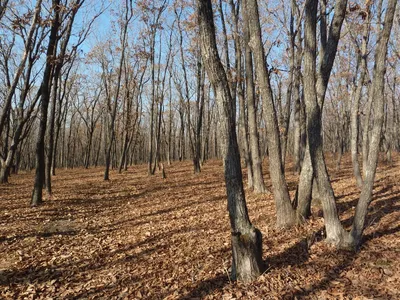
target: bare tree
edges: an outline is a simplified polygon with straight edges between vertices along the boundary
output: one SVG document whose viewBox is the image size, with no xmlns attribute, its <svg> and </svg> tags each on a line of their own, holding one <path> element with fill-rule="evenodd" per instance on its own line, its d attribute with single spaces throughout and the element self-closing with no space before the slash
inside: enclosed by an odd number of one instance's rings
<svg viewBox="0 0 400 300">
<path fill-rule="evenodd" d="M 384 94 L 385 78 L 388 43 L 390 36 L 397 4 L 398 0 L 389 0 L 385 14 L 384 25 L 379 34 L 378 43 L 375 54 L 374 73 L 372 84 L 372 97 L 374 100 L 374 123 L 372 131 L 368 161 L 366 168 L 365 176 L 359 200 L 357 205 L 353 223 L 350 233 L 351 241 L 351 245 L 358 247 L 361 242 L 362 234 L 365 227 L 365 222 L 368 211 L 368 207 L 372 199 L 372 194 L 378 160 L 382 129 L 384 118 Z"/>
<path fill-rule="evenodd" d="M 112 106 L 108 104 L 110 117 L 109 128 L 110 139 L 109 139 L 106 151 L 106 163 L 104 175 L 104 180 L 109 180 L 109 173 L 111 161 L 111 152 L 113 144 L 115 137 L 115 123 L 117 112 L 118 101 L 119 97 L 124 63 L 126 50 L 127 46 L 127 42 L 128 26 L 133 16 L 132 1 L 126 0 L 124 7 L 125 11 L 124 18 L 122 22 L 121 35 L 121 54 L 119 62 L 119 66 L 117 72 L 117 77 L 116 88 L 113 102 Z"/>
<path fill-rule="evenodd" d="M 244 34 L 245 53 L 246 81 L 246 91 L 248 114 L 249 138 L 249 145 L 251 169 L 248 170 L 249 173 L 252 172 L 252 181 L 249 180 L 249 186 L 253 187 L 256 193 L 264 193 L 267 191 L 264 183 L 262 171 L 262 159 L 260 151 L 257 118 L 257 109 L 256 105 L 254 79 L 252 51 L 249 44 L 250 40 L 249 20 L 248 15 L 245 11 L 246 9 L 246 1 L 244 1 L 243 12 Z"/>
<path fill-rule="evenodd" d="M 244 12 L 249 23 L 250 39 L 250 46 L 253 50 L 256 72 L 259 83 L 262 96 L 265 120 L 267 131 L 267 137 L 270 167 L 270 173 L 276 206 L 277 216 L 277 227 L 288 227 L 297 222 L 295 211 L 292 206 L 286 181 L 284 174 L 284 168 L 282 161 L 280 138 L 276 110 L 274 103 L 269 74 L 266 68 L 264 51 L 261 34 L 260 22 L 259 18 L 258 5 L 256 0 L 246 0 L 246 8 Z"/>
<path fill-rule="evenodd" d="M 251 223 L 248 215 L 243 187 L 239 150 L 236 135 L 234 105 L 226 75 L 220 60 L 217 49 L 213 19 L 212 5 L 210 0 L 198 0 L 197 5 L 203 61 L 210 81 L 214 88 L 218 104 L 218 108 L 221 118 L 221 148 L 224 158 L 225 178 L 228 201 L 228 207 L 232 233 L 232 243 L 233 261 L 231 277 L 243 281 L 249 281 L 253 280 L 263 272 L 262 253 L 262 236 L 259 230 L 254 227 Z"/>
<path fill-rule="evenodd" d="M 46 64 L 43 75 L 42 83 L 39 92 L 41 96 L 40 111 L 40 124 L 36 146 L 36 170 L 34 187 L 31 200 L 31 205 L 36 206 L 42 204 L 42 190 L 45 180 L 45 136 L 47 124 L 48 106 L 50 101 L 51 83 L 52 79 L 51 77 L 54 64 L 54 58 L 56 54 L 57 42 L 57 35 L 61 25 L 60 14 L 61 7 L 60 4 L 60 0 L 52 0 L 52 10 L 54 14 L 52 21 L 51 29 L 49 39 L 46 56 Z"/>
</svg>

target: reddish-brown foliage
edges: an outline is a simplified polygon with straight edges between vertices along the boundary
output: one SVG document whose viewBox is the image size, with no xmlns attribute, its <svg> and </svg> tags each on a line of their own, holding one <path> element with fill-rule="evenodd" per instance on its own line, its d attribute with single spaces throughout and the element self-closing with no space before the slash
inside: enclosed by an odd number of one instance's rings
<svg viewBox="0 0 400 300">
<path fill-rule="evenodd" d="M 218 299 L 321 298 L 400 298 L 399 288 L 400 260 L 400 215 L 399 208 L 400 186 L 400 157 L 395 155 L 395 165 L 390 167 L 382 163 L 379 168 L 363 246 L 358 253 L 341 252 L 325 244 L 320 236 L 323 226 L 321 207 L 317 202 L 313 206 L 313 217 L 305 226 L 288 231 L 277 231 L 274 227 L 274 203 L 271 195 L 255 195 L 246 190 L 251 220 L 262 231 L 264 238 L 264 257 L 268 266 L 268 271 L 252 284 L 230 283 L 227 274 L 230 263 L 230 237 L 221 162 L 208 162 L 200 175 L 193 175 L 191 162 L 177 163 L 166 169 L 168 179 L 164 180 L 160 176 L 146 177 L 146 166 L 134 166 L 125 174 L 111 173 L 111 182 L 102 181 L 102 169 L 88 169 L 60 170 L 54 180 L 54 196 L 38 208 L 28 208 L 33 174 L 23 174 L 10 178 L 10 184 L 0 187 L 0 298 L 11 299 L 23 298 L 34 299 L 102 298 L 107 299 L 184 299 L 195 298 Z M 341 172 L 331 171 L 331 177 L 337 197 L 341 218 L 346 225 L 350 225 L 358 195 L 354 178 L 351 173 L 351 163 L 346 156 Z M 287 171 L 289 185 L 293 194 L 297 177 L 290 166 Z M 315 242 L 310 246 L 310 237 L 315 235 Z"/>
</svg>

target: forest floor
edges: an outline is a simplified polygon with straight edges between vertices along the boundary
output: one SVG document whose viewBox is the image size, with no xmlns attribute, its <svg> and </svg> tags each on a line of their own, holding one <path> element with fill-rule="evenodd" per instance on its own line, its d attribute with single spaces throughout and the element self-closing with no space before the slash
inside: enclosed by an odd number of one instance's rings
<svg viewBox="0 0 400 300">
<path fill-rule="evenodd" d="M 263 234 L 263 256 L 269 268 L 258 280 L 250 284 L 230 282 L 227 273 L 231 263 L 230 236 L 222 165 L 221 161 L 209 161 L 203 167 L 201 174 L 193 175 L 190 161 L 166 166 L 167 179 L 162 179 L 160 173 L 148 178 L 146 165 L 134 166 L 122 174 L 112 171 L 109 183 L 102 180 L 103 168 L 59 170 L 53 181 L 54 195 L 37 208 L 30 208 L 29 203 L 33 182 L 33 172 L 10 177 L 10 184 L 0 186 L 0 298 L 9 299 L 242 299 L 291 299 L 295 298 L 328 299 L 371 299 L 400 299 L 400 155 L 395 155 L 393 167 L 381 162 L 376 178 L 373 201 L 370 207 L 362 248 L 356 253 L 339 251 L 325 243 L 320 236 L 323 229 L 322 208 L 317 202 L 312 205 L 313 216 L 305 225 L 285 231 L 275 230 L 275 208 L 272 194 L 256 195 L 246 189 L 250 218 Z M 345 156 L 340 171 L 335 171 L 333 157 L 329 158 L 330 172 L 342 221 L 349 229 L 359 193 L 352 175 L 350 158 Z M 298 177 L 289 163 L 286 171 L 290 190 L 293 195 Z M 313 233 L 319 238 L 308 248 L 305 239 Z M 266 184 L 271 188 L 266 165 L 264 165 Z"/>
</svg>

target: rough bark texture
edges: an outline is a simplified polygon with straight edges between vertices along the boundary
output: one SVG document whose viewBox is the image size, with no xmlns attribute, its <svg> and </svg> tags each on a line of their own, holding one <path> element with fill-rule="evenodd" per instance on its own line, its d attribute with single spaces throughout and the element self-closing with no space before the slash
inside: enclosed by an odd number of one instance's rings
<svg viewBox="0 0 400 300">
<path fill-rule="evenodd" d="M 370 119 L 372 110 L 373 98 L 372 88 L 371 84 L 369 84 L 368 91 L 368 97 L 367 110 L 365 114 L 363 129 L 362 146 L 362 156 L 363 174 L 365 178 L 366 176 L 366 171 L 368 162 L 369 148 Z"/>
<path fill-rule="evenodd" d="M 326 87 L 324 92 L 322 85 L 317 86 L 316 77 L 316 34 L 317 12 L 318 0 L 307 0 L 305 8 L 305 38 L 304 61 L 305 78 L 304 83 L 304 94 L 306 106 L 307 122 L 307 135 L 310 151 L 311 160 L 322 202 L 327 241 L 335 244 L 339 244 L 345 241 L 348 235 L 344 230 L 338 217 L 334 194 L 326 167 L 323 152 L 323 148 L 321 132 L 322 126 L 321 109 L 323 102 L 321 96 L 325 95 Z M 327 84 L 329 77 L 324 74 L 321 78 Z M 322 69 L 323 73 L 330 71 L 330 70 Z M 316 92 L 319 86 L 321 94 Z M 327 53 L 331 50 L 327 49 Z"/>
<path fill-rule="evenodd" d="M 310 152 L 309 147 L 307 142 L 306 146 L 304 159 L 300 174 L 299 182 L 295 198 L 296 208 L 298 219 L 302 222 L 311 216 L 311 199 L 312 201 L 313 176 L 314 174 L 311 162 Z"/>
<path fill-rule="evenodd" d="M 261 233 L 255 229 L 249 220 L 243 187 L 240 161 L 239 146 L 238 148 L 235 126 L 235 115 L 233 101 L 225 72 L 221 63 L 216 44 L 215 33 L 215 29 L 213 21 L 212 5 L 210 0 L 197 0 L 201 43 L 203 60 L 209 79 L 215 90 L 216 97 L 219 111 L 221 128 L 220 132 L 221 148 L 224 160 L 225 178 L 228 202 L 228 207 L 232 233 L 233 262 L 231 275 L 233 279 L 247 282 L 253 280 L 259 276 L 263 271 L 261 244 Z"/>
<path fill-rule="evenodd" d="M 4 165 L 3 167 L 3 162 L 1 167 L 0 170 L 0 183 L 3 184 L 8 183 L 9 170 L 9 166 L 8 168 L 6 164 L 4 161 Z"/>
<path fill-rule="evenodd" d="M 350 234 L 353 246 L 357 246 L 360 244 L 362 235 L 365 225 L 365 221 L 368 211 L 368 207 L 371 201 L 374 182 L 378 159 L 380 142 L 382 131 L 382 127 L 384 120 L 384 92 L 386 65 L 387 50 L 396 7 L 398 0 L 389 0 L 385 16 L 384 26 L 381 32 L 378 40 L 378 44 L 375 55 L 374 76 L 372 84 L 372 97 L 374 100 L 374 126 L 373 126 L 369 152 L 364 181 L 362 188 L 360 197 L 356 209 L 354 220 Z"/>
<path fill-rule="evenodd" d="M 280 138 L 276 112 L 274 105 L 273 98 L 268 71 L 266 70 L 265 58 L 262 40 L 257 1 L 255 0 L 246 0 L 246 9 L 243 10 L 248 16 L 250 36 L 250 46 L 253 50 L 256 73 L 259 83 L 263 101 L 264 114 L 267 132 L 270 172 L 277 212 L 277 227 L 288 227 L 296 223 L 296 215 L 291 203 L 287 185 L 284 175 L 284 170 L 281 159 L 281 153 Z"/>
<path fill-rule="evenodd" d="M 246 107 L 243 82 L 242 55 L 241 38 L 239 34 L 239 24 L 238 9 L 236 9 L 235 4 L 233 0 L 229 0 L 229 3 L 233 19 L 233 23 L 235 52 L 235 63 L 236 75 L 234 80 L 236 84 L 236 87 L 239 104 L 239 145 L 241 145 L 240 149 L 245 161 L 245 164 L 247 168 L 248 180 L 248 185 L 251 189 L 253 186 L 253 176 L 251 156 L 249 142 L 248 114 Z"/>
<path fill-rule="evenodd" d="M 249 139 L 250 155 L 253 176 L 252 177 L 252 186 L 255 193 L 265 193 L 267 190 L 263 179 L 262 168 L 262 159 L 260 153 L 257 120 L 257 110 L 255 102 L 255 91 L 253 73 L 253 63 L 252 52 L 249 45 L 250 40 L 250 36 L 247 17 L 246 13 L 243 14 L 244 22 L 244 38 L 245 48 L 246 88 L 246 92 L 248 112 Z M 245 5 L 243 9 L 246 9 Z"/>
</svg>

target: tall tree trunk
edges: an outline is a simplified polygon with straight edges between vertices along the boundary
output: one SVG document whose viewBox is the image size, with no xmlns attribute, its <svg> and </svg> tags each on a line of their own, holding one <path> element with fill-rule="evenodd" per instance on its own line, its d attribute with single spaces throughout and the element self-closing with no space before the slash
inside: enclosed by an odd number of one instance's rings
<svg viewBox="0 0 400 300">
<path fill-rule="evenodd" d="M 357 246 L 360 244 L 365 224 L 366 217 L 368 212 L 368 207 L 372 199 L 372 194 L 378 160 L 380 143 L 384 118 L 384 89 L 385 81 L 386 63 L 388 44 L 393 23 L 394 15 L 396 10 L 397 0 L 389 0 L 387 6 L 383 28 L 379 34 L 378 43 L 375 54 L 374 76 L 371 88 L 372 88 L 372 99 L 374 99 L 374 122 L 368 158 L 368 163 L 366 167 L 366 175 L 364 179 L 360 197 L 357 205 L 353 224 L 350 233 L 352 240 L 352 245 Z"/>
<path fill-rule="evenodd" d="M 52 0 L 52 6 L 54 13 L 54 17 L 52 22 L 49 40 L 46 57 L 47 59 L 42 81 L 40 88 L 41 97 L 40 118 L 38 136 L 36 146 L 36 169 L 34 187 L 31 200 L 31 205 L 36 206 L 42 204 L 42 191 L 45 180 L 45 155 L 44 151 L 45 145 L 45 137 L 47 122 L 48 107 L 50 99 L 51 84 L 52 80 L 51 75 L 54 63 L 53 59 L 56 53 L 57 33 L 61 24 L 60 23 L 60 0 Z"/>
<path fill-rule="evenodd" d="M 249 186 L 253 184 L 252 179 L 252 172 L 251 156 L 249 147 L 248 132 L 248 118 L 246 108 L 245 97 L 243 89 L 243 85 L 242 56 L 242 50 L 240 37 L 239 32 L 239 19 L 238 15 L 240 2 L 239 1 L 236 8 L 233 0 L 229 0 L 229 2 L 232 18 L 233 16 L 233 31 L 235 50 L 235 66 L 236 74 L 235 78 L 232 78 L 233 82 L 232 84 L 236 84 L 236 88 L 238 97 L 239 105 L 239 125 L 238 123 L 239 131 L 239 145 L 241 145 L 241 153 L 243 154 L 245 162 L 248 172 L 248 184 Z"/>
<path fill-rule="evenodd" d="M 307 137 L 309 145 L 312 166 L 314 170 L 323 208 L 327 242 L 328 241 L 338 245 L 346 241 L 348 236 L 341 224 L 338 215 L 334 194 L 327 171 L 324 158 L 321 132 L 322 124 L 322 107 L 328 81 L 336 52 L 339 35 L 344 16 L 347 1 L 338 0 L 336 3 L 334 20 L 331 30 L 335 30 L 333 39 L 337 39 L 329 42 L 334 49 L 327 47 L 318 77 L 318 81 L 316 81 L 316 44 L 317 0 L 307 0 L 305 6 L 305 32 L 304 67 L 305 72 L 304 87 L 304 96 L 306 105 L 307 125 Z M 343 19 L 339 19 L 342 14 L 343 14 Z M 338 15 L 339 21 L 335 18 Z"/>
<path fill-rule="evenodd" d="M 55 117 L 57 102 L 59 75 L 60 77 L 61 69 L 62 65 L 57 64 L 53 73 L 52 99 L 50 105 L 50 112 L 48 125 L 49 125 L 48 137 L 47 160 L 46 165 L 45 176 L 46 184 L 45 184 L 47 192 L 50 196 L 52 194 L 51 177 L 52 176 L 51 171 L 53 159 L 54 139 L 54 135 Z"/>
<path fill-rule="evenodd" d="M 395 145 L 395 136 L 396 138 L 395 131 L 395 114 L 396 116 L 395 106 L 396 90 L 397 82 L 398 78 L 396 72 L 394 75 L 392 88 L 391 107 L 392 107 L 389 121 L 388 122 L 388 129 L 387 127 L 388 135 L 388 140 L 389 146 L 386 154 L 388 163 L 391 165 L 393 164 L 392 153 L 393 146 Z M 397 61 L 394 62 L 393 68 L 394 72 L 395 72 L 397 65 Z"/>
<path fill-rule="evenodd" d="M 201 43 L 203 59 L 208 75 L 210 81 L 214 87 L 220 115 L 221 129 L 221 147 L 224 159 L 225 178 L 228 201 L 228 206 L 232 235 L 232 247 L 233 261 L 231 277 L 234 279 L 247 282 L 255 279 L 263 272 L 262 251 L 262 237 L 261 232 L 252 225 L 248 215 L 243 187 L 240 161 L 240 157 L 236 134 L 234 105 L 226 75 L 220 60 L 218 53 L 215 36 L 215 29 L 213 21 L 213 14 L 211 0 L 197 0 Z"/>
<path fill-rule="evenodd" d="M 128 0 L 125 0 L 125 15 L 122 32 L 121 43 L 122 48 L 117 77 L 117 82 L 116 89 L 112 111 L 111 111 L 109 131 L 111 136 L 108 147 L 106 151 L 106 166 L 104 174 L 104 180 L 109 180 L 109 172 L 111 161 L 111 154 L 113 143 L 115 140 L 115 123 L 117 111 L 118 98 L 119 96 L 121 85 L 122 71 L 124 64 L 126 48 L 128 27 L 129 23 L 132 18 L 133 14 L 129 4 Z"/>
<path fill-rule="evenodd" d="M 249 187 L 252 187 L 256 193 L 266 193 L 267 191 L 263 178 L 262 169 L 262 159 L 260 151 L 259 138 L 257 120 L 257 107 L 255 99 L 255 90 L 253 70 L 253 62 L 252 51 L 249 44 L 250 40 L 250 35 L 248 14 L 243 12 L 244 26 L 245 61 L 246 96 L 247 100 L 248 116 L 250 156 L 251 169 L 247 172 L 253 177 L 249 179 Z M 246 3 L 244 2 L 243 10 L 246 10 Z"/>
<path fill-rule="evenodd" d="M 366 172 L 368 163 L 369 151 L 369 141 L 370 125 L 370 121 L 372 109 L 373 99 L 372 86 L 370 83 L 368 87 L 367 106 L 367 110 L 365 114 L 363 129 L 362 146 L 362 154 L 363 174 L 365 178 L 366 176 Z"/>
<path fill-rule="evenodd" d="M 362 180 L 359 163 L 358 161 L 359 125 L 360 120 L 359 119 L 360 112 L 359 111 L 359 105 L 361 100 L 363 85 L 364 87 L 365 78 L 367 70 L 367 51 L 370 29 L 371 14 L 370 13 L 370 7 L 372 3 L 366 3 L 367 7 L 366 8 L 367 17 L 363 26 L 362 42 L 359 56 L 361 60 L 360 72 L 360 76 L 358 82 L 356 86 L 352 105 L 351 114 L 351 153 L 352 162 L 353 168 L 353 172 L 357 182 L 358 187 L 361 188 L 362 186 Z"/>
<path fill-rule="evenodd" d="M 193 160 L 194 164 L 194 172 L 198 174 L 201 170 L 201 134 L 203 122 L 204 103 L 205 99 L 204 90 L 205 75 L 203 71 L 203 67 L 201 61 L 201 51 L 199 51 L 198 58 L 197 67 L 198 69 L 197 74 L 198 86 L 196 106 L 196 114 L 197 118 L 196 129 L 194 138 L 195 142 L 195 148 Z"/>
<path fill-rule="evenodd" d="M 173 156 L 172 137 L 172 129 L 173 119 L 172 100 L 172 81 L 171 83 L 172 78 L 172 74 L 170 74 L 169 81 L 169 111 L 168 130 L 168 136 L 167 155 L 167 161 L 168 165 L 171 165 L 171 160 Z"/>
<path fill-rule="evenodd" d="M 270 84 L 270 80 L 268 72 L 266 68 L 264 50 L 262 40 L 259 17 L 258 6 L 256 0 L 246 0 L 246 9 L 242 10 L 248 16 L 244 18 L 248 20 L 249 25 L 250 39 L 250 46 L 254 52 L 255 67 L 257 76 L 259 83 L 263 101 L 264 114 L 266 126 L 268 128 L 267 133 L 270 173 L 276 206 L 277 222 L 277 227 L 289 227 L 297 222 L 296 215 L 291 203 L 288 189 L 284 175 L 284 169 L 282 164 L 281 155 L 280 137 L 275 106 L 274 105 L 272 90 Z"/>
<path fill-rule="evenodd" d="M 228 35 L 227 31 L 226 26 L 225 16 L 223 6 L 223 1 L 219 0 L 217 9 L 221 20 L 222 34 L 223 38 L 222 49 L 224 59 L 226 74 L 229 86 L 231 91 L 231 95 L 234 100 L 235 112 L 235 116 L 236 114 L 236 86 L 233 81 L 229 55 Z"/>
<path fill-rule="evenodd" d="M 295 168 L 298 173 L 301 170 L 300 165 L 302 157 L 301 156 L 301 120 L 302 122 L 301 113 L 301 109 L 302 105 L 301 103 L 300 82 L 301 78 L 302 50 L 302 39 L 301 26 L 298 26 L 296 35 L 295 40 L 295 45 L 292 45 L 298 49 L 295 52 L 295 60 L 293 86 L 294 110 L 294 156 Z M 295 11 L 296 1 L 292 0 L 292 14 L 295 14 L 294 9 Z"/>
</svg>

